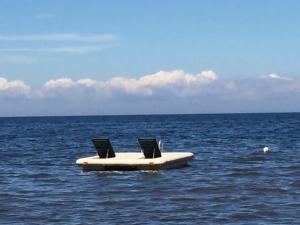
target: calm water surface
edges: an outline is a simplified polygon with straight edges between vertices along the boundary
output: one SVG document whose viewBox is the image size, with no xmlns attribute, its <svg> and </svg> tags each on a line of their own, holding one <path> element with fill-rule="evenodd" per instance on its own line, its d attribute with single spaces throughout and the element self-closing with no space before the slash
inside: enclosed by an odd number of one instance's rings
<svg viewBox="0 0 300 225">
<path fill-rule="evenodd" d="M 44 117 L 36 118 L 0 118 L 0 224 L 300 224 L 300 114 L 236 114 L 202 115 L 138 116 Z M 171 151 L 178 150 L 194 152 L 195 156 L 189 166 L 179 169 L 151 172 L 142 171 L 126 172 L 83 172 L 74 164 L 77 158 L 96 154 L 89 139 L 97 136 L 106 136 L 110 138 L 115 149 L 139 151 L 137 140 L 138 136 L 153 136 L 163 139 L 165 150 Z M 266 156 L 261 152 L 264 146 L 269 146 L 271 150 Z"/>
</svg>

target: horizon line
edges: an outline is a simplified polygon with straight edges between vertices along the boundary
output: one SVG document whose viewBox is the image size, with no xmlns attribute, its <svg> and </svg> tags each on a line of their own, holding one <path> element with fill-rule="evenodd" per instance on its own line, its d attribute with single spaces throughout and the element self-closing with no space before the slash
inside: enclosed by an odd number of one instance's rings
<svg viewBox="0 0 300 225">
<path fill-rule="evenodd" d="M 5 118 L 34 118 L 53 117 L 116 117 L 121 116 L 119 117 L 126 116 L 169 116 L 188 115 L 224 115 L 235 114 L 233 115 L 242 114 L 295 114 L 300 113 L 300 111 L 291 111 L 289 112 L 226 112 L 206 113 L 160 113 L 140 114 L 106 114 L 98 115 L 94 114 L 86 115 L 36 115 L 28 116 L 24 115 L 16 116 L 0 116 L 0 119 Z"/>
</svg>

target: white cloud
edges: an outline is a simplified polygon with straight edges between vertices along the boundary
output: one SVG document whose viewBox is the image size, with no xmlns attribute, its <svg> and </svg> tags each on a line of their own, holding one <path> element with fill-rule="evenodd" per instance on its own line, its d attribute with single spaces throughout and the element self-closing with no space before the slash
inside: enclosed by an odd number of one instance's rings
<svg viewBox="0 0 300 225">
<path fill-rule="evenodd" d="M 76 82 L 74 81 L 70 78 L 58 78 L 60 79 L 51 80 L 47 81 L 44 85 L 43 88 L 46 89 L 64 88 L 69 88 L 75 85 Z"/>
<path fill-rule="evenodd" d="M 29 55 L 33 53 L 44 53 L 59 54 L 63 53 L 74 54 L 83 54 L 102 51 L 104 49 L 118 46 L 118 42 L 119 38 L 115 35 L 111 34 L 87 34 L 65 33 L 55 33 L 53 34 L 39 34 L 17 35 L 0 35 L 0 42 L 5 42 L 7 47 L 3 48 L 4 47 L 0 48 L 0 52 L 14 54 L 16 53 L 30 56 Z M 18 60 L 9 60 L 9 64 L 14 61 L 18 64 Z M 8 62 L 8 59 L 2 60 L 0 59 L 3 62 Z M 10 57 L 18 58 L 18 56 L 12 56 Z"/>
<path fill-rule="evenodd" d="M 206 85 L 218 79 L 217 75 L 212 71 L 208 70 L 195 75 L 186 73 L 182 70 L 176 70 L 171 72 L 161 71 L 154 74 L 146 75 L 136 79 L 123 77 L 116 77 L 106 81 L 98 81 L 90 79 L 85 79 L 74 81 L 70 78 L 63 78 L 47 81 L 41 89 L 45 91 L 52 91 L 66 89 L 72 88 L 76 89 L 85 88 L 90 88 L 106 96 L 107 94 L 111 95 L 126 94 L 139 96 L 150 96 L 155 95 L 162 91 L 165 93 L 168 92 L 178 95 L 187 95 L 194 92 L 196 88 L 201 88 L 201 86 Z M 194 90 L 189 90 L 191 88 Z"/>
<path fill-rule="evenodd" d="M 118 40 L 118 36 L 111 34 L 87 34 L 65 33 L 54 33 L 52 34 L 39 34 L 17 35 L 0 35 L 0 41 L 53 41 L 57 41 L 55 42 L 62 41 L 85 42 L 93 43 L 114 42 Z"/>
<path fill-rule="evenodd" d="M 98 82 L 94 80 L 88 78 L 86 79 L 82 79 L 77 81 L 77 83 L 84 86 L 89 87 L 95 86 Z"/>
<path fill-rule="evenodd" d="M 4 94 L 7 96 L 27 96 L 30 94 L 31 90 L 31 88 L 22 81 L 20 80 L 14 80 L 10 81 L 3 77 L 0 77 L 0 95 L 3 94 Z"/>
<path fill-rule="evenodd" d="M 46 82 L 37 92 L 42 97 L 71 97 L 75 96 L 82 97 L 86 97 L 86 92 L 92 92 L 96 98 L 102 98 L 106 96 L 104 95 L 107 91 L 107 87 L 104 86 L 104 82 L 100 81 L 93 80 L 88 78 L 86 79 L 81 79 L 76 81 L 71 79 L 72 78 L 65 77 L 63 78 L 53 79 Z M 97 90 L 99 90 L 99 93 L 97 93 Z M 100 95 L 98 94 L 101 93 Z"/>
<path fill-rule="evenodd" d="M 212 71 L 204 71 L 199 74 L 193 75 L 186 73 L 182 70 L 176 70 L 171 72 L 163 71 L 158 72 L 154 74 L 143 76 L 137 79 L 119 77 L 111 79 L 108 83 L 109 86 L 114 89 L 122 90 L 127 93 L 131 94 L 152 95 L 155 89 L 160 89 L 166 91 L 172 90 L 178 94 L 182 94 L 187 91 L 187 89 L 197 86 L 200 86 L 204 84 L 208 84 L 213 81 L 218 79 L 217 75 Z"/>
<path fill-rule="evenodd" d="M 290 78 L 277 75 L 279 74 L 272 73 L 266 76 L 263 76 L 263 78 L 273 80 L 284 80 L 289 81 L 293 79 Z"/>
<path fill-rule="evenodd" d="M 34 47 L 26 48 L 0 48 L 0 52 L 20 52 L 27 53 L 25 52 L 45 53 L 72 53 L 83 54 L 92 52 L 96 52 L 101 51 L 106 48 L 113 47 L 114 45 L 112 44 L 110 45 L 86 45 L 80 46 L 82 45 L 76 46 L 66 46 L 56 47 L 38 48 Z"/>
<path fill-rule="evenodd" d="M 83 87 L 92 88 L 96 87 L 101 84 L 103 85 L 104 83 L 105 82 L 93 80 L 88 78 L 86 79 L 81 79 L 77 81 L 72 80 L 71 78 L 65 77 L 63 78 L 53 79 L 48 81 L 42 86 L 41 90 L 46 91 L 61 89 L 79 88 Z"/>
</svg>

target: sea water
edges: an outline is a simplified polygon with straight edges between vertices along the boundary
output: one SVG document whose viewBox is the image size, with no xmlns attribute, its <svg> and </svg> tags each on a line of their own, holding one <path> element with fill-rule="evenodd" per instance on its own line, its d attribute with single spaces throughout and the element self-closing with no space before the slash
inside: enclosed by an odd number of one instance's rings
<svg viewBox="0 0 300 225">
<path fill-rule="evenodd" d="M 300 224 L 300 114 L 294 113 L 285 114 L 243 114 L 175 115 L 115 116 L 48 117 L 0 118 L 0 224 Z M 187 167 L 163 171 L 83 172 L 75 163 L 76 159 L 97 154 L 90 141 L 95 137 L 109 137 L 115 151 L 140 151 L 137 140 L 138 137 L 156 137 L 164 142 L 164 151 L 188 151 L 194 153 L 194 158 Z M 263 149 L 266 145 L 271 150 L 265 155 Z"/>
</svg>

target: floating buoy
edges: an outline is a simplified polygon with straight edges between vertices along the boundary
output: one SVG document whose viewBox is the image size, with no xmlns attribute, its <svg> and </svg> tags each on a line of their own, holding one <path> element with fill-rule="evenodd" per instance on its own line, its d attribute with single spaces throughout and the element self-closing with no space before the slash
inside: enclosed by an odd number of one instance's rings
<svg viewBox="0 0 300 225">
<path fill-rule="evenodd" d="M 265 153 L 266 155 L 269 151 L 269 146 L 268 148 L 267 146 L 263 148 L 264 155 Z"/>
</svg>

